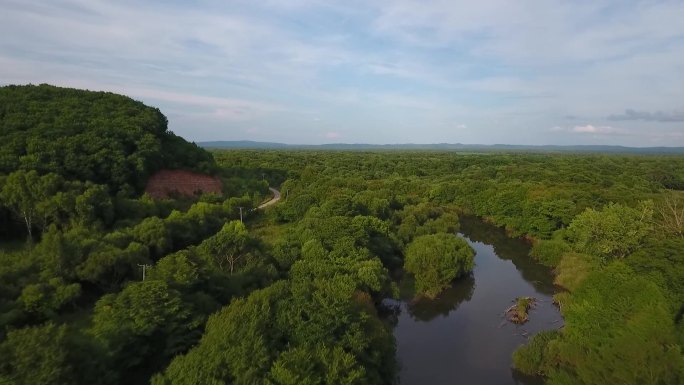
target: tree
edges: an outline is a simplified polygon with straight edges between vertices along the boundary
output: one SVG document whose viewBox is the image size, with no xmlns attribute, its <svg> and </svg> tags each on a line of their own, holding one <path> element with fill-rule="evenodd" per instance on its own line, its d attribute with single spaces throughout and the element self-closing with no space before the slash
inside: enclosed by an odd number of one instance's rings
<svg viewBox="0 0 684 385">
<path fill-rule="evenodd" d="M 132 279 L 139 279 L 139 264 L 149 263 L 147 248 L 136 242 L 132 242 L 125 248 L 119 248 L 108 245 L 103 246 L 89 253 L 85 260 L 75 268 L 78 278 L 96 285 L 105 290 L 118 290 L 124 281 Z"/>
<path fill-rule="evenodd" d="M 435 297 L 457 277 L 469 272 L 474 266 L 474 251 L 464 239 L 451 234 L 441 233 L 430 235 L 425 235 L 416 238 L 408 245 L 404 267 L 406 271 L 414 274 L 416 278 L 416 287 L 417 291 L 431 298 Z"/>
<path fill-rule="evenodd" d="M 54 315 L 61 308 L 75 301 L 81 294 L 81 287 L 79 283 L 67 284 L 60 278 L 51 278 L 47 284 L 43 283 L 29 285 L 24 288 L 21 295 L 18 299 L 26 311 L 30 313 L 34 316 L 48 318 Z"/>
<path fill-rule="evenodd" d="M 673 317 L 680 317 L 679 325 L 684 325 L 684 323 L 681 319 L 684 315 L 684 251 L 684 238 L 680 237 L 676 237 L 661 239 L 653 237 L 649 239 L 645 244 L 636 251 L 625 258 L 625 263 L 641 275 L 647 276 L 650 281 L 657 283 L 662 287 L 670 302 Z"/>
<path fill-rule="evenodd" d="M 684 237 L 684 194 L 671 191 L 664 196 L 664 200 L 656 206 L 656 211 L 658 215 L 658 219 L 657 223 L 658 227 L 668 233 Z"/>
<path fill-rule="evenodd" d="M 308 209 L 316 203 L 316 201 L 314 197 L 308 194 L 293 195 L 283 204 L 277 205 L 277 214 L 280 220 L 285 221 L 295 221 L 301 219 L 305 214 Z"/>
<path fill-rule="evenodd" d="M 60 191 L 37 204 L 37 211 L 40 215 L 40 222 L 42 234 L 46 232 L 49 225 L 53 223 L 59 226 L 65 225 L 75 210 L 75 196 L 74 191 Z"/>
<path fill-rule="evenodd" d="M 163 220 L 155 216 L 146 218 L 140 223 L 131 229 L 131 234 L 135 240 L 148 247 L 151 255 L 155 258 L 159 258 L 169 251 L 171 249 L 172 243 L 171 234 Z"/>
<path fill-rule="evenodd" d="M 44 325 L 15 330 L 8 333 L 7 340 L 0 345 L 0 382 L 4 384 L 3 375 L 13 380 L 7 384 L 25 385 L 36 384 L 54 385 L 77 384 L 73 366 L 68 357 L 69 352 L 66 343 L 66 326 L 59 326 L 49 323 Z"/>
<path fill-rule="evenodd" d="M 155 385 L 204 385 L 230 383 L 235 384 L 264 384 L 263 379 L 284 341 L 281 330 L 274 327 L 278 301 L 288 294 L 288 285 L 284 282 L 279 282 L 265 289 L 254 292 L 247 297 L 234 300 L 231 304 L 209 318 L 201 342 L 185 354 L 175 358 L 162 374 L 156 375 L 151 382 Z"/>
<path fill-rule="evenodd" d="M 131 284 L 118 294 L 109 294 L 104 296 L 96 303 L 90 333 L 101 343 L 111 356 L 117 369 L 124 373 L 146 362 L 156 362 L 150 357 L 166 358 L 185 350 L 196 341 L 190 311 L 192 307 L 184 303 L 179 292 L 169 287 L 167 283 L 157 280 L 147 280 Z"/>
<path fill-rule="evenodd" d="M 27 171 L 20 170 L 12 173 L 6 178 L 5 183 L 0 193 L 0 197 L 6 206 L 10 207 L 21 219 L 25 224 L 29 240 L 33 240 L 33 229 L 36 219 L 39 218 L 39 207 L 41 203 L 47 200 L 55 194 L 61 182 L 61 178 L 55 174 L 50 174 L 39 176 L 35 170 Z"/>
<path fill-rule="evenodd" d="M 200 281 L 202 270 L 204 267 L 201 261 L 191 252 L 187 250 L 184 250 L 165 256 L 158 261 L 151 270 L 149 276 L 150 279 L 158 279 L 166 282 L 175 287 L 183 288 L 190 287 Z"/>
<path fill-rule="evenodd" d="M 212 237 L 206 240 L 202 245 L 206 252 L 212 255 L 217 265 L 222 269 L 225 263 L 227 264 L 230 274 L 233 274 L 236 263 L 243 258 L 248 245 L 249 235 L 246 228 L 242 222 L 238 221 L 231 221 L 223 226 L 221 230 Z"/>
<path fill-rule="evenodd" d="M 650 202 L 644 202 L 640 208 L 636 209 L 613 203 L 608 205 L 599 211 L 590 208 L 581 213 L 573 220 L 568 228 L 567 235 L 577 251 L 604 258 L 622 258 L 639 246 L 651 229 L 651 221 L 653 210 Z"/>
<path fill-rule="evenodd" d="M 99 221 L 105 225 L 110 224 L 113 218 L 114 212 L 114 208 L 110 197 L 107 190 L 106 186 L 86 183 L 84 192 L 75 198 L 75 209 L 78 220 L 84 225 L 93 226 Z"/>
<path fill-rule="evenodd" d="M 324 345 L 319 345 L 314 348 L 307 348 L 299 347 L 283 352 L 271 368 L 269 375 L 275 385 L 359 385 L 368 383 L 364 367 L 360 364 L 354 355 L 345 351 L 339 347 L 330 348 Z"/>
</svg>

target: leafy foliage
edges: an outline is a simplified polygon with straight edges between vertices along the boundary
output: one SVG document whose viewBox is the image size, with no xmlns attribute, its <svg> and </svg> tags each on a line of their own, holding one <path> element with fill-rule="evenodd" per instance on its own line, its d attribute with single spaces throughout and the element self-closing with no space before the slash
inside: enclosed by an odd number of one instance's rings
<svg viewBox="0 0 684 385">
<path fill-rule="evenodd" d="M 534 244 L 530 252 L 530 256 L 547 266 L 553 267 L 558 265 L 563 255 L 571 250 L 568 244 L 562 240 L 541 240 Z"/>
<path fill-rule="evenodd" d="M 515 368 L 524 373 L 530 375 L 537 375 L 544 374 L 549 368 L 545 367 L 549 363 L 548 348 L 550 342 L 560 337 L 560 332 L 553 330 L 550 331 L 543 331 L 533 336 L 529 342 L 524 346 L 515 351 L 513 355 L 513 363 Z"/>
<path fill-rule="evenodd" d="M 469 272 L 474 266 L 474 251 L 464 239 L 451 234 L 441 233 L 432 235 L 426 235 L 415 238 L 407 248 L 405 267 L 406 271 L 413 273 L 416 278 L 416 288 L 418 292 L 433 298 L 449 285 L 453 279 Z"/>
<path fill-rule="evenodd" d="M 207 241 L 202 244 L 207 253 L 213 256 L 212 262 L 221 270 L 226 266 L 230 273 L 233 273 L 236 265 L 244 258 L 244 254 L 247 248 L 249 240 L 247 229 L 241 221 L 231 221 L 223 226 L 221 230 Z"/>
<path fill-rule="evenodd" d="M 681 383 L 681 346 L 684 342 L 682 248 L 677 216 L 679 193 L 665 190 L 684 186 L 684 161 L 681 157 L 532 154 L 483 154 L 411 152 L 221 151 L 211 155 L 169 132 L 161 112 L 121 96 L 44 86 L 0 87 L 0 277 L 0 383 L 56 383 L 207 384 L 391 384 L 396 378 L 395 348 L 389 325 L 381 320 L 378 310 L 383 299 L 399 294 L 390 272 L 403 266 L 415 274 L 420 291 L 432 296 L 472 267 L 473 251 L 454 233 L 467 224 L 462 213 L 473 214 L 504 228 L 509 235 L 534 238 L 533 257 L 557 269 L 557 283 L 571 291 L 556 296 L 566 317 L 564 330 L 538 335 L 513 358 L 521 371 L 546 375 L 550 384 Z M 209 170 L 214 168 L 227 186 L 226 196 L 203 196 L 197 201 L 178 199 L 155 200 L 138 194 L 148 175 L 161 167 Z M 283 201 L 263 212 L 250 210 L 263 200 L 269 186 L 280 186 Z M 473 284 L 453 301 L 462 301 L 472 295 Z M 240 206 L 244 212 L 244 223 L 238 221 Z M 23 243 L 24 235 L 32 236 L 33 242 Z"/>
<path fill-rule="evenodd" d="M 587 384 L 610 383 L 641 384 L 678 384 L 684 375 L 681 352 L 676 340 L 672 319 L 669 314 L 665 297 L 656 285 L 637 275 L 623 263 L 611 263 L 605 269 L 591 273 L 573 294 L 572 299 L 563 309 L 566 325 L 560 337 L 548 343 L 544 355 L 552 356 L 548 363 L 553 367 L 545 371 L 549 376 L 551 384 Z"/>
<path fill-rule="evenodd" d="M 0 346 L 0 380 L 4 383 L 22 385 L 42 384 L 55 385 L 93 383 L 109 384 L 113 383 L 106 369 L 99 364 L 91 355 L 96 352 L 92 347 L 70 334 L 66 326 L 58 326 L 53 323 L 20 329 L 9 332 L 6 339 Z"/>
<path fill-rule="evenodd" d="M 0 89 L 0 173 L 9 173 L 19 169 L 36 171 L 41 174 L 56 173 L 66 178 L 109 185 L 113 190 L 119 190 L 126 185 L 141 188 L 149 175 L 162 167 L 171 168 L 191 168 L 208 172 L 214 162 L 210 154 L 167 130 L 167 120 L 158 109 L 148 107 L 129 98 L 111 93 L 85 91 L 44 85 L 30 86 L 7 86 Z"/>
<path fill-rule="evenodd" d="M 652 207 L 647 202 L 639 209 L 634 209 L 617 204 L 611 203 L 600 211 L 589 209 L 578 215 L 568 227 L 567 236 L 574 245 L 577 251 L 605 258 L 621 258 L 637 248 L 648 234 L 651 229 Z"/>
<path fill-rule="evenodd" d="M 12 173 L 5 179 L 4 184 L 0 193 L 0 197 L 7 207 L 13 210 L 20 219 L 24 222 L 29 238 L 32 238 L 33 228 L 39 218 L 44 218 L 49 217 L 53 210 L 60 209 L 54 205 L 59 198 L 55 197 L 60 184 L 60 178 L 55 174 L 48 174 L 40 177 L 35 170 L 27 171 L 17 171 Z"/>
</svg>

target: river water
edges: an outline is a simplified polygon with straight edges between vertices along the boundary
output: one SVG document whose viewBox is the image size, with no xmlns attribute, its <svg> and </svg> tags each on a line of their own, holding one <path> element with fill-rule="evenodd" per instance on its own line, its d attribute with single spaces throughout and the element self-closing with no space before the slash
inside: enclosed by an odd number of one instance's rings
<svg viewBox="0 0 684 385">
<path fill-rule="evenodd" d="M 385 304 L 394 308 L 394 314 L 390 317 L 395 324 L 394 333 L 397 345 L 397 355 L 400 365 L 399 380 L 401 385 L 483 384 L 490 385 L 522 384 L 527 385 L 544 383 L 538 378 L 527 378 L 513 371 L 511 355 L 516 348 L 527 341 L 528 337 L 542 330 L 558 328 L 562 325 L 561 316 L 551 297 L 554 293 L 551 271 L 528 258 L 529 246 L 524 240 L 508 238 L 503 230 L 473 217 L 462 217 L 460 233 L 476 251 L 475 267 L 471 275 L 458 280 L 435 300 L 413 300 L 412 278 L 405 274 L 400 283 L 403 298 L 399 301 L 386 300 Z M 503 319 L 503 313 L 518 296 L 533 296 L 539 300 L 535 309 L 530 311 L 529 321 L 523 325 L 515 325 Z"/>
</svg>

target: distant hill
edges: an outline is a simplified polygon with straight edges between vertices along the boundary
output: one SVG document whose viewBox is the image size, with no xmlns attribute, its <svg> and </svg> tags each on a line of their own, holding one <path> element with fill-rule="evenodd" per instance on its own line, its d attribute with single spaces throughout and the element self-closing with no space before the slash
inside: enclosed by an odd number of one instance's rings
<svg viewBox="0 0 684 385">
<path fill-rule="evenodd" d="M 263 142 L 243 140 L 244 141 L 219 141 L 197 142 L 198 145 L 205 148 L 225 148 L 248 149 L 270 149 L 293 148 L 301 147 L 303 146 L 271 142 Z"/>
<path fill-rule="evenodd" d="M 498 144 L 490 145 L 450 143 L 426 144 L 360 144 L 333 143 L 329 144 L 311 145 L 286 144 L 271 142 L 241 141 L 209 141 L 196 143 L 201 147 L 219 149 L 303 149 L 336 150 L 432 150 L 455 151 L 517 151 L 550 152 L 603 153 L 625 153 L 648 154 L 684 154 L 684 147 L 633 147 L 598 145 L 572 145 L 568 146 L 546 145 L 512 145 Z"/>
<path fill-rule="evenodd" d="M 166 117 L 156 108 L 150 107 L 128 97 L 107 92 L 97 92 L 44 85 L 33 85 L 0 87 L 0 174 L 8 174 L 18 169 L 35 170 L 41 174 L 56 173 L 69 180 L 89 181 L 109 185 L 114 192 L 129 185 L 139 191 L 143 190 L 147 178 L 160 169 L 187 169 L 199 171 L 209 171 L 215 166 L 211 153 L 187 141 L 168 130 Z"/>
</svg>

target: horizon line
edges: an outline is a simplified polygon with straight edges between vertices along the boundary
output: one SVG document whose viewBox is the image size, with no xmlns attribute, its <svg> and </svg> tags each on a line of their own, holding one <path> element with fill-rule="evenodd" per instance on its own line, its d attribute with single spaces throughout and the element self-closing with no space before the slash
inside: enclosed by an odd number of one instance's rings
<svg viewBox="0 0 684 385">
<path fill-rule="evenodd" d="M 664 148 L 669 149 L 684 149 L 684 146 L 629 146 L 617 144 L 511 144 L 503 143 L 487 144 L 477 143 L 445 142 L 419 143 L 413 142 L 391 143 L 346 142 L 328 142 L 316 144 L 296 143 L 290 143 L 274 141 L 264 141 L 256 140 L 243 139 L 239 140 L 210 140 L 192 141 L 197 144 L 224 143 L 241 143 L 270 144 L 293 146 L 321 146 L 340 145 L 363 146 L 428 146 L 449 145 L 489 147 L 498 146 L 538 147 L 612 147 L 642 149 Z"/>
</svg>

